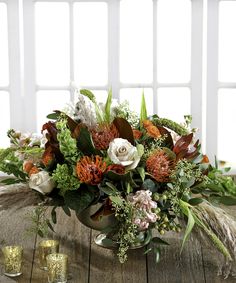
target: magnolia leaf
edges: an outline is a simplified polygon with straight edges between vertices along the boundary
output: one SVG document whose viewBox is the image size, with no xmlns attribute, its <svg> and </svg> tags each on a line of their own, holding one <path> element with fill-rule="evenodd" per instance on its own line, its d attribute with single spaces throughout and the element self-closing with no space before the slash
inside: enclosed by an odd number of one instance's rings
<svg viewBox="0 0 236 283">
<path fill-rule="evenodd" d="M 99 154 L 99 152 L 94 146 L 91 135 L 87 128 L 81 128 L 80 131 L 78 139 L 77 139 L 79 151 L 80 149 L 84 154 L 85 155 Z"/>
<path fill-rule="evenodd" d="M 46 219 L 47 226 L 49 227 L 51 231 L 55 232 L 55 231 L 52 225 L 48 219 Z"/>
<path fill-rule="evenodd" d="M 160 262 L 160 248 L 158 247 L 154 247 L 153 252 L 154 250 L 155 256 L 155 262 L 158 263 Z"/>
<path fill-rule="evenodd" d="M 142 187 L 143 189 L 151 191 L 153 193 L 157 191 L 156 185 L 155 184 L 151 179 L 147 179 L 143 182 Z"/>
<path fill-rule="evenodd" d="M 113 122 L 113 123 L 116 127 L 119 133 L 119 137 L 128 140 L 133 146 L 134 144 L 134 138 L 132 129 L 130 125 L 126 119 L 120 117 L 116 117 Z"/>
<path fill-rule="evenodd" d="M 124 181 L 131 180 L 132 175 L 130 171 L 128 171 L 128 172 L 124 174 L 120 174 L 111 170 L 107 172 L 106 175 L 108 178 L 109 179 L 113 181 L 120 181 L 120 180 Z"/>
<path fill-rule="evenodd" d="M 52 113 L 51 113 L 46 116 L 46 118 L 53 120 L 57 120 L 60 116 L 60 113 L 56 112 Z"/>
<path fill-rule="evenodd" d="M 147 111 L 145 98 L 144 93 L 144 92 L 143 90 L 141 103 L 140 118 L 140 123 L 141 123 L 145 120 L 147 120 Z"/>
<path fill-rule="evenodd" d="M 105 106 L 105 118 L 106 122 L 110 123 L 111 106 L 112 102 L 112 91 L 110 88 L 108 95 Z"/>
</svg>

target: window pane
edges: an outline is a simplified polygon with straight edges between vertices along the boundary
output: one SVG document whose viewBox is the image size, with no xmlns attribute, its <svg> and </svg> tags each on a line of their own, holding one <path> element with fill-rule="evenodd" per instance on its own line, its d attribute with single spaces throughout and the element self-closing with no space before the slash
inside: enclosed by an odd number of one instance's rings
<svg viewBox="0 0 236 283">
<path fill-rule="evenodd" d="M 9 65 L 8 58 L 8 44 L 7 25 L 7 8 L 5 3 L 0 3 L 0 50 L 0 84 L 1 86 L 5 86 L 8 85 L 9 81 L 9 68 L 8 63 Z"/>
<path fill-rule="evenodd" d="M 120 101 L 122 102 L 126 100 L 128 101 L 130 105 L 130 109 L 137 112 L 138 113 L 140 113 L 141 104 L 141 100 L 143 91 L 144 91 L 148 115 L 152 115 L 153 113 L 153 93 L 152 89 L 148 88 L 144 89 L 144 90 L 140 88 L 128 88 L 126 89 L 121 89 L 120 92 Z"/>
<path fill-rule="evenodd" d="M 187 0 L 158 0 L 157 21 L 157 70 L 158 82 L 169 83 L 189 82 L 190 78 L 190 67 L 191 45 L 191 1 Z"/>
<path fill-rule="evenodd" d="M 0 91 L 0 102 L 1 100 L 0 107 L 0 148 L 1 148 L 9 146 L 9 139 L 7 136 L 7 132 L 10 128 L 10 109 L 9 98 L 9 94 L 8 92 Z"/>
<path fill-rule="evenodd" d="M 217 156 L 219 160 L 227 161 L 229 162 L 236 163 L 236 157 L 234 145 L 234 142 L 236 139 L 235 123 L 236 119 L 236 89 L 219 89 L 218 100 L 218 151 Z"/>
<path fill-rule="evenodd" d="M 65 109 L 67 105 L 65 104 L 70 103 L 70 93 L 67 91 L 38 91 L 36 95 L 37 95 L 37 132 L 41 131 L 42 126 L 47 120 L 46 116 L 51 113 L 55 110 L 60 110 Z"/>
<path fill-rule="evenodd" d="M 159 88 L 158 91 L 158 115 L 163 118 L 168 118 L 180 123 L 184 122 L 184 115 L 190 115 L 191 109 L 190 94 L 190 90 L 187 88 Z"/>
<path fill-rule="evenodd" d="M 236 15 L 236 1 L 224 1 L 220 2 L 219 11 L 219 80 L 227 82 L 236 82 L 236 39 L 235 35 L 236 19 L 235 15 Z"/>
<path fill-rule="evenodd" d="M 108 78 L 108 42 L 107 3 L 74 3 L 74 46 L 75 80 L 78 85 L 106 85 Z"/>
<path fill-rule="evenodd" d="M 36 75 L 37 83 L 41 85 L 68 85 L 70 76 L 69 71 L 69 7 L 67 3 L 60 3 L 56 2 L 54 3 L 36 3 L 35 6 L 36 50 Z"/>
<path fill-rule="evenodd" d="M 153 23 L 152 0 L 128 0 L 124 1 L 121 1 L 120 20 L 120 76 L 122 82 L 139 83 L 145 83 L 152 82 L 152 78 L 153 44 L 152 33 L 153 35 Z"/>
</svg>

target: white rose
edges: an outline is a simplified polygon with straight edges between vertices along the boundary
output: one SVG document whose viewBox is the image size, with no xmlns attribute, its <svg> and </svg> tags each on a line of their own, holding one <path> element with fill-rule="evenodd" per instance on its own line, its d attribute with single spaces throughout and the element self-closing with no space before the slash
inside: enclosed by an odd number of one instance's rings
<svg viewBox="0 0 236 283">
<path fill-rule="evenodd" d="M 55 186 L 55 184 L 51 177 L 49 176 L 48 172 L 44 171 L 40 171 L 39 173 L 33 174 L 30 176 L 29 185 L 30 188 L 36 190 L 41 193 L 43 194 L 50 193 L 53 189 Z"/>
<path fill-rule="evenodd" d="M 139 156 L 137 148 L 131 144 L 128 140 L 120 138 L 116 138 L 111 142 L 110 142 L 108 150 L 108 155 L 113 163 L 116 164 L 120 164 L 126 167 L 126 169 L 135 169 L 138 164 L 140 160 L 140 156 Z"/>
</svg>

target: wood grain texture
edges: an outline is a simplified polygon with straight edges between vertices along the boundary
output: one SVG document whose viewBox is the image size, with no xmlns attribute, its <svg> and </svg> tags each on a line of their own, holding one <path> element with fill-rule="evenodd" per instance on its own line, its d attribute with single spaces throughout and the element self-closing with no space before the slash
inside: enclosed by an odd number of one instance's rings
<svg viewBox="0 0 236 283">
<path fill-rule="evenodd" d="M 57 210 L 57 223 L 54 228 L 56 233 L 52 233 L 48 238 L 54 238 L 60 241 L 60 252 L 67 254 L 69 259 L 69 273 L 70 283 L 79 283 L 88 282 L 89 274 L 89 264 L 90 242 L 90 229 L 80 224 L 74 213 L 70 218 L 59 208 Z M 47 273 L 39 268 L 38 257 L 38 253 L 36 249 L 36 256 L 35 256 L 31 283 L 38 283 L 47 282 Z M 38 242 L 42 239 L 38 238 L 36 247 L 38 246 Z"/>
<path fill-rule="evenodd" d="M 201 248 L 200 244 L 197 240 L 190 237 L 189 241 L 185 245 L 182 254 L 180 255 L 181 246 L 182 234 L 178 234 L 169 232 L 162 238 L 170 244 L 169 246 L 161 246 L 161 258 L 158 264 L 155 263 L 155 259 L 153 253 L 148 254 L 148 283 L 156 283 L 158 282 L 163 283 L 201 283 L 205 283 L 203 266 Z"/>
<path fill-rule="evenodd" d="M 33 208 L 31 207 L 17 210 L 5 210 L 0 212 L 0 242 L 3 245 L 22 245 L 24 249 L 23 270 L 23 274 L 18 277 L 13 279 L 12 278 L 13 282 L 24 283 L 28 283 L 30 282 L 32 266 L 34 251 L 35 240 L 35 236 L 26 237 L 25 233 L 26 229 L 30 226 L 30 222 L 27 219 L 27 215 L 31 213 Z M 11 282 L 4 275 L 0 280 L 4 283 Z M 3 257 L 1 253 L 1 258 L 0 260 L 2 268 L 3 264 Z"/>
<path fill-rule="evenodd" d="M 135 282 L 143 283 L 147 283 L 146 266 L 146 257 L 144 254 L 144 248 L 139 249 L 135 250 L 130 250 L 128 254 L 128 261 L 124 264 L 120 264 L 116 255 L 117 251 L 115 250 L 109 250 L 99 247 L 92 241 L 91 247 L 90 268 L 90 279 L 89 283 L 107 282 L 118 283 L 137 283 Z M 94 230 L 91 237 L 94 238 L 99 232 Z"/>
</svg>

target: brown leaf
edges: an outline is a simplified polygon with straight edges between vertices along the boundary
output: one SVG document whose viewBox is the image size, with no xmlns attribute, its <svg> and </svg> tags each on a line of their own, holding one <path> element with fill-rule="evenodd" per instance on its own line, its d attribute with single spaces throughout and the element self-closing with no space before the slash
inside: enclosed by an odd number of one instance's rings
<svg viewBox="0 0 236 283">
<path fill-rule="evenodd" d="M 132 129 L 128 121 L 123 118 L 118 117 L 114 119 L 113 123 L 116 127 L 119 133 L 119 137 L 128 140 L 133 146 L 134 144 L 134 138 Z"/>
</svg>

